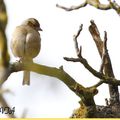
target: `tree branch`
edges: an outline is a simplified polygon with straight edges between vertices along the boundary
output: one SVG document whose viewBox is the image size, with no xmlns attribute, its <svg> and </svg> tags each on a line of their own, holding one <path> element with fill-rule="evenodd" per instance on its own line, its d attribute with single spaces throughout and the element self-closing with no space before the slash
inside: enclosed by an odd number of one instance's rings
<svg viewBox="0 0 120 120">
<path fill-rule="evenodd" d="M 100 72 L 98 72 L 89 65 L 87 60 L 81 56 L 80 58 L 71 58 L 65 57 L 63 58 L 67 61 L 75 62 L 79 62 L 82 63 L 85 68 L 91 73 L 95 76 L 102 79 L 102 75 L 103 76 Z"/>
<path fill-rule="evenodd" d="M 111 61 L 107 48 L 107 32 L 105 32 L 104 39 L 104 40 L 103 42 L 100 36 L 99 31 L 95 23 L 93 22 L 95 21 L 91 21 L 91 25 L 89 26 L 89 30 L 97 47 L 99 53 L 102 59 L 102 64 L 100 70 L 100 72 L 103 72 L 104 70 L 105 75 L 113 78 L 113 80 L 115 80 L 114 77 L 115 78 L 113 70 Z M 119 93 L 117 83 L 116 85 L 114 84 L 110 84 L 109 86 L 110 98 L 113 103 L 110 104 L 119 103 Z"/>
<path fill-rule="evenodd" d="M 119 16 L 120 14 L 120 7 L 115 0 L 113 2 L 110 0 L 108 0 L 112 8 L 116 11 Z"/>
<path fill-rule="evenodd" d="M 89 88 L 93 88 L 91 87 L 96 88 L 100 86 L 100 85 L 104 83 L 104 80 L 100 80 L 99 82 Z"/>
<path fill-rule="evenodd" d="M 14 63 L 9 65 L 9 71 L 5 74 L 3 75 L 5 76 L 1 78 L 2 82 L 0 81 L 1 86 L 8 78 L 13 72 L 16 72 L 26 70 L 38 73 L 39 74 L 45 75 L 58 78 L 60 80 L 65 83 L 68 87 L 70 89 L 77 95 L 80 97 L 85 105 L 86 106 L 95 105 L 94 99 L 93 98 L 95 94 L 96 96 L 97 92 L 94 92 L 98 90 L 95 88 L 90 89 L 86 88 L 80 84 L 75 81 L 70 75 L 63 70 L 63 67 L 58 68 L 60 69 L 53 67 L 49 67 L 47 66 L 34 63 L 26 63 L 16 62 Z"/>
<path fill-rule="evenodd" d="M 100 71 L 100 72 L 97 71 L 89 65 L 86 59 L 82 57 L 82 48 L 81 46 L 79 50 L 78 45 L 77 39 L 80 34 L 80 31 L 83 29 L 80 27 L 76 35 L 74 35 L 73 39 L 75 43 L 75 47 L 78 58 L 71 58 L 65 57 L 63 58 L 67 61 L 75 62 L 79 62 L 82 63 L 87 70 L 95 76 L 100 79 L 100 80 L 101 81 L 94 86 L 98 86 L 102 84 L 103 83 L 111 84 L 117 86 L 115 85 L 120 85 L 120 81 L 111 76 L 107 76 L 109 75 L 106 76 L 106 74 L 104 75 L 102 71 L 101 73 L 101 70 Z M 110 59 L 108 59 L 109 53 L 108 55 L 107 44 L 107 32 L 105 32 L 104 42 L 101 40 L 99 32 L 97 27 L 93 20 L 91 22 L 92 25 L 89 28 L 90 31 L 96 44 L 96 45 L 101 56 L 102 58 L 103 52 L 104 49 L 104 54 L 101 67 L 100 69 L 102 69 L 103 69 L 104 65 L 106 65 L 106 59 L 110 61 Z M 111 62 L 107 62 L 108 67 L 111 67 L 111 63 L 110 65 Z M 109 69 L 112 70 L 112 69 L 113 68 Z M 106 57 L 107 54 L 107 59 Z M 78 53 L 79 51 L 79 55 Z M 78 37 L 75 37 L 76 36 Z"/>
<path fill-rule="evenodd" d="M 66 7 L 58 4 L 56 4 L 56 7 L 63 9 L 67 11 L 71 11 L 81 9 L 79 8 L 87 7 L 85 6 L 90 5 L 98 9 L 103 10 L 108 10 L 112 9 L 116 11 L 119 16 L 120 14 L 120 6 L 114 1 L 112 2 L 111 0 L 107 0 L 109 1 L 109 4 L 103 4 L 99 2 L 101 1 L 97 0 L 84 0 L 86 1 L 81 4 L 77 6 Z"/>
<path fill-rule="evenodd" d="M 82 63 L 87 70 L 91 73 L 98 78 L 102 80 L 103 84 L 104 83 L 115 85 L 120 85 L 120 80 L 118 80 L 112 77 L 107 76 L 99 72 L 98 72 L 89 65 L 86 59 L 82 58 L 71 58 L 65 57 L 63 58 L 67 61 L 75 62 L 79 62 Z"/>
<path fill-rule="evenodd" d="M 79 50 L 77 39 L 81 32 L 83 28 L 83 24 L 81 24 L 78 31 L 77 30 L 77 34 L 73 36 L 73 40 L 75 44 L 75 48 L 77 55 L 77 56 L 81 55 L 81 52 L 82 48 L 81 46 Z"/>
<path fill-rule="evenodd" d="M 100 55 L 102 58 L 103 48 L 103 43 L 101 38 L 100 35 L 99 31 L 96 25 L 93 20 L 90 21 L 91 25 L 89 26 L 89 30 L 92 36 L 97 48 Z"/>
<path fill-rule="evenodd" d="M 63 5 L 56 4 L 56 7 L 63 9 L 67 11 L 70 11 L 79 9 L 86 6 L 87 4 L 86 0 L 85 2 L 77 6 L 72 6 L 69 8 L 62 6 Z"/>
</svg>

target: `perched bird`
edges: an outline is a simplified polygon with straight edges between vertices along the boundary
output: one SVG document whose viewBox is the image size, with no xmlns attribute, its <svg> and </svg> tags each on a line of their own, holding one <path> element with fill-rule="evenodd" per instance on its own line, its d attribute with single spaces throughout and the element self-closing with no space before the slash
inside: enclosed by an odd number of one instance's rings
<svg viewBox="0 0 120 120">
<path fill-rule="evenodd" d="M 42 28 L 41 30 L 40 25 L 38 21 L 34 18 L 30 18 L 26 20 L 25 20 L 21 25 L 16 27 L 14 32 L 13 33 L 11 43 L 11 48 L 13 53 L 15 57 L 19 57 L 21 62 L 25 63 L 32 62 L 33 62 L 33 58 L 37 56 L 39 54 L 41 46 L 41 40 L 40 33 L 37 31 L 42 31 Z M 30 85 L 30 71 L 26 71 L 25 69 L 23 76 L 23 85 L 26 84 L 26 85 Z"/>
</svg>

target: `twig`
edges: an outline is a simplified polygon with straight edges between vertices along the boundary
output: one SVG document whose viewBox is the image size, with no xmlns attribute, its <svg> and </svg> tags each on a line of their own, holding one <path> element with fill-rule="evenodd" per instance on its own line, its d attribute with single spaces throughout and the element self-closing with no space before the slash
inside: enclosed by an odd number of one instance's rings
<svg viewBox="0 0 120 120">
<path fill-rule="evenodd" d="M 107 32 L 105 30 L 104 34 L 104 38 L 103 47 L 104 52 L 102 53 L 107 53 L 108 52 L 107 47 Z"/>
<path fill-rule="evenodd" d="M 79 51 L 78 55 L 79 59 L 82 55 L 82 47 L 81 45 Z"/>
<path fill-rule="evenodd" d="M 102 75 L 103 76 L 100 72 L 98 72 L 89 65 L 87 60 L 81 56 L 80 58 L 71 58 L 65 57 L 63 58 L 67 61 L 75 62 L 79 62 L 82 63 L 87 70 L 95 76 L 102 79 Z"/>
<path fill-rule="evenodd" d="M 100 85 L 104 83 L 103 79 L 102 81 L 101 79 L 99 82 L 89 88 L 93 88 L 91 87 L 95 88 L 94 87 L 96 88 L 100 86 Z"/>
<path fill-rule="evenodd" d="M 81 46 L 79 50 L 77 39 L 81 32 L 83 28 L 83 24 L 81 24 L 78 31 L 77 30 L 77 34 L 73 36 L 73 40 L 75 44 L 75 49 L 78 57 L 81 53 L 82 47 L 81 49 Z"/>
</svg>

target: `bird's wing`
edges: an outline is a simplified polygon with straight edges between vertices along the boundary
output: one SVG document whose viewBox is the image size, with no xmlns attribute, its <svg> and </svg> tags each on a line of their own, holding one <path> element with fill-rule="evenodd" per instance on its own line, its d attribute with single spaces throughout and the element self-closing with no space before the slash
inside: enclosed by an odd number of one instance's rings
<svg viewBox="0 0 120 120">
<path fill-rule="evenodd" d="M 13 33 L 11 43 L 11 48 L 14 55 L 18 57 L 24 57 L 25 51 L 25 45 L 27 33 L 27 31 L 23 26 L 20 26 L 16 27 L 15 31 Z"/>
</svg>

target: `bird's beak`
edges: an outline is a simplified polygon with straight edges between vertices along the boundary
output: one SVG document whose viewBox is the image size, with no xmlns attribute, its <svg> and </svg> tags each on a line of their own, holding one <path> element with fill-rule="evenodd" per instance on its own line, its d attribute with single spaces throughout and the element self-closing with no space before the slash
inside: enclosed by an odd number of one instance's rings
<svg viewBox="0 0 120 120">
<path fill-rule="evenodd" d="M 39 26 L 38 31 L 43 31 Z"/>
</svg>

